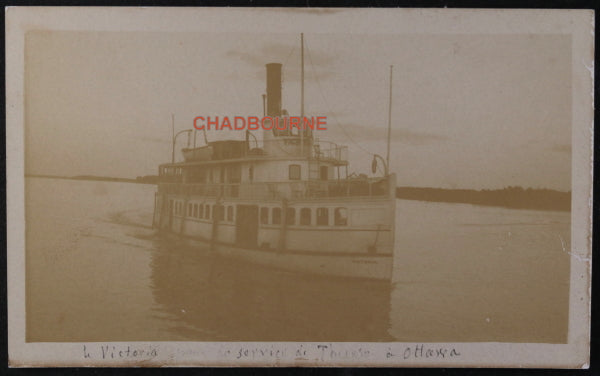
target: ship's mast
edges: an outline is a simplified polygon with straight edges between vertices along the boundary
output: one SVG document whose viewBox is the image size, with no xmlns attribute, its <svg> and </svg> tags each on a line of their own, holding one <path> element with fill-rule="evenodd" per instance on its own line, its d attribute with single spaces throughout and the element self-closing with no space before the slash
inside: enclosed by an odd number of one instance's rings
<svg viewBox="0 0 600 376">
<path fill-rule="evenodd" d="M 390 166 L 389 162 L 390 154 L 390 146 L 391 130 L 391 126 L 392 104 L 392 87 L 393 69 L 393 65 L 391 65 L 390 68 L 389 94 L 389 100 L 388 117 L 388 121 L 387 144 L 387 148 L 386 163 L 388 170 Z"/>
<path fill-rule="evenodd" d="M 172 154 L 172 158 L 171 163 L 174 163 L 175 159 L 174 143 L 175 137 L 174 117 L 174 116 L 173 112 L 171 115 L 172 119 L 172 137 L 173 143 Z"/>
<path fill-rule="evenodd" d="M 302 156 L 303 154 L 304 140 L 304 82 L 304 42 L 303 33 L 301 33 L 301 107 L 300 111 L 301 115 L 301 122 L 302 126 L 300 130 L 300 150 Z"/>
<path fill-rule="evenodd" d="M 304 115 L 304 42 L 303 33 L 301 33 L 301 116 L 303 119 Z"/>
</svg>

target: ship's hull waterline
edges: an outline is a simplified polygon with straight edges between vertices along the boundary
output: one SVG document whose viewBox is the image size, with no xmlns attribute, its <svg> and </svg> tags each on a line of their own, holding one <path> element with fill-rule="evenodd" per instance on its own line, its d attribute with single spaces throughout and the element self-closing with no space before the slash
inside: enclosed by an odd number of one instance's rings
<svg viewBox="0 0 600 376">
<path fill-rule="evenodd" d="M 391 281 L 393 266 L 393 255 L 367 255 L 302 253 L 293 251 L 284 251 L 261 249 L 254 249 L 239 247 L 231 244 L 219 243 L 212 243 L 207 240 L 190 236 L 185 236 L 165 231 L 163 236 L 191 247 L 197 248 L 199 252 L 215 252 L 217 255 L 256 264 L 293 272 L 306 273 L 334 277 L 367 279 L 372 280 Z"/>
</svg>

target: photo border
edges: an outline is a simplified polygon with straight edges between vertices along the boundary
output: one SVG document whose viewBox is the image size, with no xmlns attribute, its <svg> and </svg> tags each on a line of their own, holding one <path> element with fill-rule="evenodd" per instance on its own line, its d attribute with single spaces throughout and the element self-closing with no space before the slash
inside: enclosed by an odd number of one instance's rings
<svg viewBox="0 0 600 376">
<path fill-rule="evenodd" d="M 300 366 L 505 367 L 586 368 L 589 364 L 591 279 L 593 132 L 594 13 L 588 10 L 560 10 L 386 9 L 348 9 L 336 8 L 337 12 L 319 14 L 319 9 L 263 8 L 92 8 L 8 7 L 6 11 L 6 109 L 7 113 L 6 146 L 8 337 L 10 366 L 164 366 L 262 366 L 267 365 Z M 307 28 L 307 24 L 317 24 L 319 33 L 356 33 L 367 34 L 390 33 L 464 34 L 479 33 L 511 34 L 534 33 L 567 34 L 572 35 L 572 175 L 571 272 L 568 344 L 481 343 L 427 344 L 431 346 L 456 347 L 461 356 L 451 360 L 427 359 L 405 362 L 398 356 L 386 356 L 390 352 L 397 354 L 420 343 L 351 343 L 303 342 L 303 347 L 311 349 L 306 361 L 293 355 L 299 344 L 291 342 L 276 342 L 271 345 L 286 352 L 287 357 L 257 357 L 240 361 L 228 354 L 242 347 L 265 347 L 265 342 L 131 342 L 136 346 L 157 347 L 159 355 L 149 361 L 89 360 L 82 356 L 82 343 L 25 343 L 24 131 L 23 122 L 24 35 L 28 30 L 70 30 L 211 32 L 217 28 L 221 31 L 267 32 L 276 29 L 299 33 Z M 319 345 L 335 346 L 342 351 L 367 346 L 373 355 L 365 359 L 319 360 Z M 273 12 L 291 13 L 300 12 L 293 17 L 272 18 Z M 85 343 L 86 346 L 115 345 L 122 346 L 124 342 L 112 343 Z"/>
</svg>

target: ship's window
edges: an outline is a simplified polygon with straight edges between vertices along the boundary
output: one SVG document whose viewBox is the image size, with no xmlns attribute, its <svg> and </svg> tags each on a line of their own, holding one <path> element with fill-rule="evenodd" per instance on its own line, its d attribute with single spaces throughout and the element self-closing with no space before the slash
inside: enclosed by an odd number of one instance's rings
<svg viewBox="0 0 600 376">
<path fill-rule="evenodd" d="M 228 171 L 228 182 L 231 183 L 238 183 L 241 181 L 241 177 L 242 173 L 241 167 L 239 164 L 235 164 L 230 167 Z"/>
<path fill-rule="evenodd" d="M 320 169 L 320 179 L 323 180 L 328 180 L 328 166 L 321 166 Z"/>
<path fill-rule="evenodd" d="M 301 166 L 297 164 L 291 164 L 293 165 L 289 165 L 289 179 L 292 180 L 300 180 L 301 178 Z"/>
<path fill-rule="evenodd" d="M 337 226 L 346 226 L 348 218 L 347 214 L 347 210 L 346 208 L 338 207 L 339 208 L 335 208 L 334 215 L 334 224 Z"/>
<path fill-rule="evenodd" d="M 195 167 L 190 169 L 188 173 L 188 182 L 203 183 L 205 182 L 205 172 L 204 167 L 199 166 L 201 167 Z"/>
<path fill-rule="evenodd" d="M 319 225 L 328 225 L 328 212 L 329 212 L 328 208 L 317 208 L 316 217 L 316 224 Z"/>
<path fill-rule="evenodd" d="M 254 177 L 254 167 L 252 166 L 250 166 L 248 170 L 248 177 L 249 181 L 253 181 Z"/>
<path fill-rule="evenodd" d="M 217 212 L 212 214 L 215 215 L 216 215 L 218 220 L 223 221 L 225 216 L 224 207 L 223 205 L 215 205 L 214 210 Z"/>
<path fill-rule="evenodd" d="M 276 225 L 281 223 L 281 208 L 277 207 L 276 207 L 272 209 L 272 224 Z"/>
<path fill-rule="evenodd" d="M 227 209 L 227 221 L 233 221 L 233 206 L 228 206 Z"/>
<path fill-rule="evenodd" d="M 211 211 L 210 209 L 210 205 L 207 204 L 205 207 L 205 217 L 206 219 L 210 219 L 210 215 Z"/>
<path fill-rule="evenodd" d="M 300 225 L 310 225 L 311 223 L 311 209 L 309 208 L 302 208 L 300 211 Z"/>
<path fill-rule="evenodd" d="M 198 204 L 194 204 L 193 209 L 193 217 L 198 217 Z"/>
<path fill-rule="evenodd" d="M 187 216 L 191 217 L 192 215 L 192 213 L 193 207 L 191 203 L 188 203 L 188 211 Z"/>
<path fill-rule="evenodd" d="M 269 212 L 269 208 L 265 207 L 262 207 L 260 213 L 260 223 L 263 224 L 268 224 Z"/>
<path fill-rule="evenodd" d="M 204 206 L 205 205 L 199 204 L 198 211 L 198 218 L 203 218 L 203 212 Z"/>
<path fill-rule="evenodd" d="M 295 225 L 295 208 L 287 208 L 286 215 L 286 224 L 289 225 Z"/>
</svg>

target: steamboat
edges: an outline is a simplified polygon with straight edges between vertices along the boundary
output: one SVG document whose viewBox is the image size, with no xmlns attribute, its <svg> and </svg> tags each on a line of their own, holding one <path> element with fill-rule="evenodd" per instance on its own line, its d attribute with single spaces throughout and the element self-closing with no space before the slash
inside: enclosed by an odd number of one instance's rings
<svg viewBox="0 0 600 376">
<path fill-rule="evenodd" d="M 360 278 L 389 281 L 392 277 L 395 222 L 395 174 L 389 172 L 386 160 L 374 154 L 372 174 L 376 175 L 378 162 L 384 165 L 383 172 L 374 176 L 348 174 L 348 146 L 321 140 L 310 127 L 299 128 L 260 130 L 262 138 L 246 129 L 245 140 L 222 140 L 209 142 L 204 134 L 204 145 L 196 147 L 195 130 L 186 130 L 189 145 L 182 150 L 183 162 L 176 162 L 174 156 L 176 135 L 173 136 L 173 154 L 171 162 L 159 166 L 159 181 L 154 204 L 153 227 L 166 235 L 180 240 L 203 251 L 291 271 L 338 277 Z M 266 93 L 263 97 L 263 114 L 284 124 L 288 113 L 282 107 L 282 63 L 268 63 L 266 67 Z M 304 119 L 304 45 L 302 36 L 301 115 Z M 194 145 L 189 147 L 192 132 L 194 136 Z M 391 74 L 390 70 L 390 106 L 391 102 Z M 388 159 L 389 155 L 389 131 L 388 127 Z"/>
</svg>

